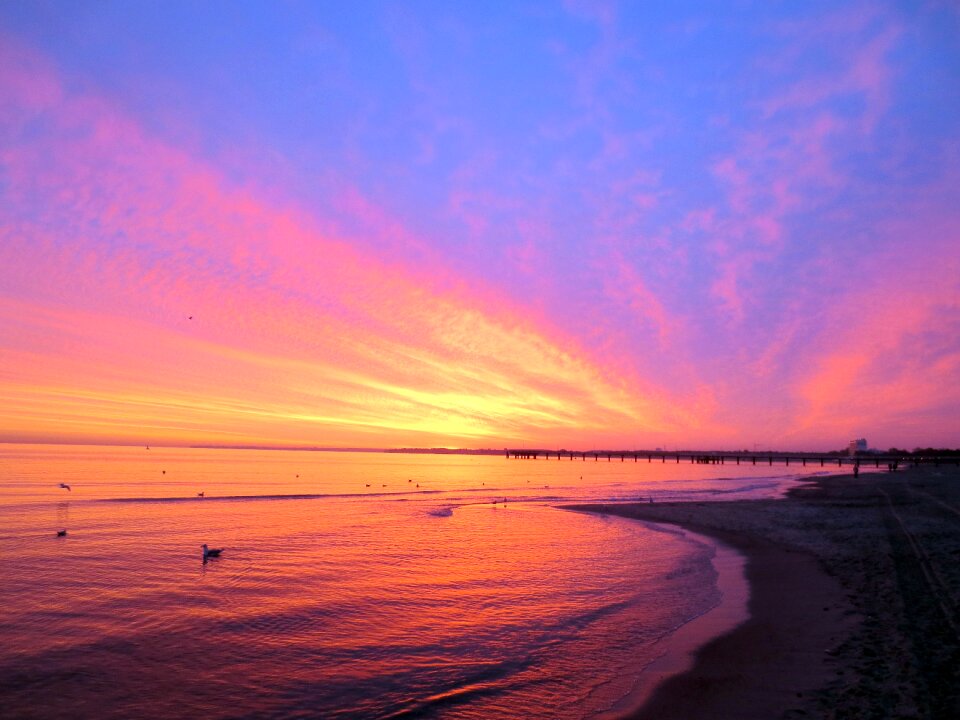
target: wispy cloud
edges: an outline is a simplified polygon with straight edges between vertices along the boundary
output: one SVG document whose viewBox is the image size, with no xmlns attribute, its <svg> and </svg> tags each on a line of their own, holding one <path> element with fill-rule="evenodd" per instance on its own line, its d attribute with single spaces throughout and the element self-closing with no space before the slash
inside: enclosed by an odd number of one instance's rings
<svg viewBox="0 0 960 720">
<path fill-rule="evenodd" d="M 149 439 L 153 433 L 203 440 L 240 437 L 245 440 L 363 442 L 376 435 L 385 443 L 446 442 L 475 444 L 489 439 L 571 436 L 616 425 L 655 431 L 671 422 L 670 415 L 586 360 L 574 341 L 523 319 L 523 312 L 489 289 L 445 286 L 432 280 L 443 268 L 384 264 L 377 257 L 317 231 L 308 217 L 292 208 L 278 208 L 224 187 L 214 170 L 157 141 L 103 100 L 64 92 L 48 69 L 42 79 L 53 88 L 39 104 L 7 81 L 4 94 L 21 113 L 8 117 L 5 129 L 18 140 L 4 155 L 7 181 L 5 203 L 31 211 L 3 228 L 3 265 L 20 286 L 0 304 L 3 325 L 19 330 L 5 334 L 8 363 L 3 385 L 8 413 L 18 416 L 18 437 L 86 437 L 89 433 Z M 56 401 L 91 420 L 85 430 L 59 425 L 48 409 Z M 61 345 L 42 353 L 36 338 Z M 46 126 L 42 136 L 30 136 L 37 122 Z"/>
</svg>

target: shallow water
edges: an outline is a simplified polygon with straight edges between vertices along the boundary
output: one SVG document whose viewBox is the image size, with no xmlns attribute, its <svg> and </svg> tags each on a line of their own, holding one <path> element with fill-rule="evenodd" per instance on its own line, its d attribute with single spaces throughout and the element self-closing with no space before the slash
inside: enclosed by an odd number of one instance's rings
<svg viewBox="0 0 960 720">
<path fill-rule="evenodd" d="M 580 718 L 605 712 L 632 691 L 643 667 L 664 651 L 663 637 L 719 602 L 712 545 L 692 536 L 618 519 L 556 509 L 562 502 L 762 497 L 778 494 L 793 477 L 785 468 L 721 467 L 669 463 L 519 460 L 488 456 L 29 446 L 0 446 L 0 604 L 0 715 L 22 717 L 321 717 Z M 225 548 L 222 557 L 202 563 L 200 544 Z"/>
</svg>

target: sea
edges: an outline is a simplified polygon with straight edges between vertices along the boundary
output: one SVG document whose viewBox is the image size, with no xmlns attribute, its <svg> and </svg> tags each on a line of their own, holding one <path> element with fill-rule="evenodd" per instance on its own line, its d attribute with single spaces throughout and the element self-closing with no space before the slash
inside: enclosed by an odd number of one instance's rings
<svg viewBox="0 0 960 720">
<path fill-rule="evenodd" d="M 681 629 L 723 606 L 724 590 L 716 543 L 676 528 L 561 508 L 570 503 L 713 501 L 776 497 L 799 479 L 799 467 L 710 465 L 612 458 L 525 460 L 479 455 L 31 445 L 0 445 L 0 718 L 600 718 L 628 711 L 657 678 L 648 669 L 664 658 Z M 221 556 L 204 559 L 201 545 L 222 549 Z"/>
</svg>

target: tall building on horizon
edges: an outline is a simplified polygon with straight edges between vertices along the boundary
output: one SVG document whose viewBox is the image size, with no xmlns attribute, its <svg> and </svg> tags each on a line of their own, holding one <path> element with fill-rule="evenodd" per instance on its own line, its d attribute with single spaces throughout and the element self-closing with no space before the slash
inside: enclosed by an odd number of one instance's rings
<svg viewBox="0 0 960 720">
<path fill-rule="evenodd" d="M 864 438 L 858 438 L 850 441 L 848 450 L 850 455 L 853 456 L 857 454 L 857 452 L 864 452 L 868 450 L 867 440 Z"/>
</svg>

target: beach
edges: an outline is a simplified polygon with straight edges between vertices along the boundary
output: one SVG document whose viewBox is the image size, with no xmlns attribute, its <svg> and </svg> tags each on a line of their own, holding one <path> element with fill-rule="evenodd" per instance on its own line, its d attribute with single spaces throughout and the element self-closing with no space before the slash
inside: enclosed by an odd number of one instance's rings
<svg viewBox="0 0 960 720">
<path fill-rule="evenodd" d="M 695 654 L 691 669 L 665 678 L 634 716 L 637 720 L 680 718 L 952 718 L 960 716 L 960 648 L 957 605 L 960 587 L 960 468 L 926 466 L 894 472 L 812 478 L 787 492 L 785 499 L 718 502 L 647 503 L 567 506 L 572 509 L 672 524 L 715 539 L 745 555 L 750 617 L 731 632 L 706 642 Z"/>
<path fill-rule="evenodd" d="M 958 473 L 955 467 L 807 479 L 764 468 L 633 462 L 506 462 L 500 457 L 159 448 L 5 446 L 0 449 L 0 554 L 3 558 L 0 717 L 232 718 L 238 706 L 259 717 L 317 716 L 348 719 L 404 715 L 459 718 L 686 718 L 953 717 L 956 697 L 956 626 Z M 225 551 L 204 563 L 202 543 Z"/>
</svg>

